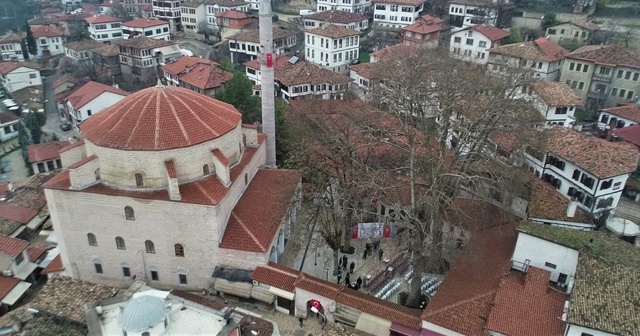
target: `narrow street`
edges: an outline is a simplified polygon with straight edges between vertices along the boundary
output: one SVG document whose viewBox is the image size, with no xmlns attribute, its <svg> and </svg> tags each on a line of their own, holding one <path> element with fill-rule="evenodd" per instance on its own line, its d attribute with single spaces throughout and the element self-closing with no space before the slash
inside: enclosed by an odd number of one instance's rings
<svg viewBox="0 0 640 336">
<path fill-rule="evenodd" d="M 64 132 L 60 129 L 61 119 L 59 112 L 56 105 L 54 92 L 52 86 L 55 81 L 61 77 L 60 73 L 48 77 L 43 80 L 44 102 L 44 108 L 47 119 L 46 118 L 46 123 L 42 128 L 47 140 L 51 140 L 53 133 L 61 140 L 67 140 L 75 135 L 76 135 L 74 129 Z"/>
</svg>

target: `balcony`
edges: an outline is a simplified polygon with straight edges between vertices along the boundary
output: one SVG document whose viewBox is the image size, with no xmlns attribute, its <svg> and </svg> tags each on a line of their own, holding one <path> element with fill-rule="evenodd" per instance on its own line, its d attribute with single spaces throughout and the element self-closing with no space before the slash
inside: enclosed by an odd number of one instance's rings
<svg viewBox="0 0 640 336">
<path fill-rule="evenodd" d="M 597 72 L 594 72 L 592 79 L 595 81 L 601 82 L 604 83 L 610 83 L 612 78 L 612 74 L 611 73 L 607 75 L 601 74 Z"/>
</svg>

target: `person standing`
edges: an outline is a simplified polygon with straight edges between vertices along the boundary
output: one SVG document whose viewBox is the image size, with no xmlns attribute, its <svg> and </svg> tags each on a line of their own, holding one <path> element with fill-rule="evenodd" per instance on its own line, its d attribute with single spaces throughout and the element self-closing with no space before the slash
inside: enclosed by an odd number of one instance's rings
<svg viewBox="0 0 640 336">
<path fill-rule="evenodd" d="M 356 281 L 357 287 L 360 288 L 362 284 L 363 280 L 362 280 L 361 276 L 359 276 Z"/>
<path fill-rule="evenodd" d="M 303 326 L 303 322 L 304 320 L 302 315 L 300 315 L 299 318 L 300 327 L 302 328 Z"/>
<path fill-rule="evenodd" d="M 350 262 L 349 273 L 353 273 L 355 268 L 355 264 L 352 260 L 351 264 Z"/>
<path fill-rule="evenodd" d="M 383 250 L 381 249 L 379 249 L 378 256 L 379 256 L 379 260 L 381 261 L 383 257 Z"/>
<path fill-rule="evenodd" d="M 337 275 L 337 283 L 339 284 L 341 279 L 341 275 L 340 271 Z"/>
<path fill-rule="evenodd" d="M 363 260 L 366 260 L 367 259 L 367 255 L 368 251 L 366 247 L 365 248 L 363 255 Z"/>
<path fill-rule="evenodd" d="M 350 277 L 349 273 L 346 273 L 345 278 L 345 287 L 349 286 L 350 284 Z"/>
</svg>

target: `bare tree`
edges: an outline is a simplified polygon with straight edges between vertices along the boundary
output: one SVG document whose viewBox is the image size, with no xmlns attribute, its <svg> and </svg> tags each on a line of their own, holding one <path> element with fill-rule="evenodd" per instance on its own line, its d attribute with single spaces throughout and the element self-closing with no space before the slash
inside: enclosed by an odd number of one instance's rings
<svg viewBox="0 0 640 336">
<path fill-rule="evenodd" d="M 217 30 L 211 27 L 207 22 L 202 21 L 198 23 L 197 28 L 197 33 L 199 34 L 203 34 L 205 39 L 209 41 L 210 35 L 211 35 L 215 34 Z"/>
<path fill-rule="evenodd" d="M 119 5 L 111 8 L 111 15 L 122 20 L 125 22 L 133 20 L 136 18 L 142 17 L 142 12 L 139 6 L 125 6 L 122 4 Z"/>
</svg>

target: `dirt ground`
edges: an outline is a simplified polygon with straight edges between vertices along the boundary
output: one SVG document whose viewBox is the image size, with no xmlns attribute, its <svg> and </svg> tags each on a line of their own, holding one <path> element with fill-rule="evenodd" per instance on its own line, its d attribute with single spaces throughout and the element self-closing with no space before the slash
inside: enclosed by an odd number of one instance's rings
<svg viewBox="0 0 640 336">
<path fill-rule="evenodd" d="M 299 14 L 299 11 L 303 9 L 316 10 L 316 5 L 315 1 L 311 0 L 292 0 L 288 2 L 280 1 L 274 3 L 274 11 L 279 12 L 285 14 Z"/>
</svg>

